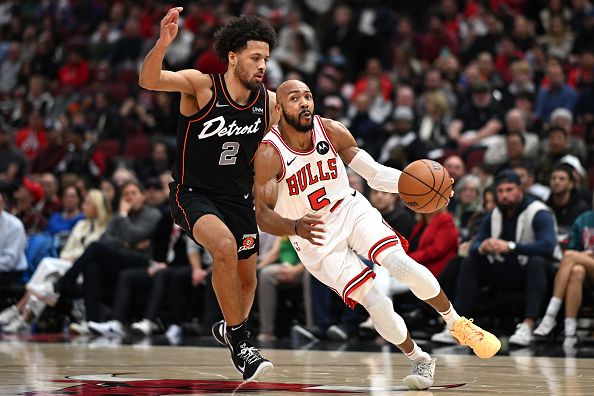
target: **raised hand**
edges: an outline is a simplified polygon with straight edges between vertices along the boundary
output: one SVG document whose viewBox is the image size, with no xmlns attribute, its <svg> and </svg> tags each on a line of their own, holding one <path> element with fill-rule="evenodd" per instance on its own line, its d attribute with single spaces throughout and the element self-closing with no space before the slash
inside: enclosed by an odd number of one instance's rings
<svg viewBox="0 0 594 396">
<path fill-rule="evenodd" d="M 298 219 L 296 228 L 297 232 L 297 235 L 307 240 L 311 243 L 318 246 L 322 246 L 323 244 L 324 234 L 325 230 L 322 226 L 323 222 L 322 215 L 315 213 L 309 213 Z"/>
<path fill-rule="evenodd" d="M 160 34 L 159 41 L 161 45 L 165 46 L 169 46 L 176 36 L 178 31 L 178 26 L 179 14 L 183 9 L 183 7 L 174 7 L 169 10 L 160 23 Z"/>
</svg>

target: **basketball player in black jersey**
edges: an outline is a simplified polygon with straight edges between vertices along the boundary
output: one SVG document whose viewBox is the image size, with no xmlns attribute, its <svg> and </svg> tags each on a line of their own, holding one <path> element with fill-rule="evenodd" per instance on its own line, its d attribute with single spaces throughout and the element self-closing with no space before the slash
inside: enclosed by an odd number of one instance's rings
<svg viewBox="0 0 594 396">
<path fill-rule="evenodd" d="M 252 380 L 273 368 L 272 363 L 262 357 L 249 340 L 249 335 L 244 326 L 253 302 L 256 285 L 256 257 L 258 249 L 258 234 L 253 203 L 252 189 L 254 173 L 252 160 L 263 135 L 277 120 L 271 118 L 276 96 L 262 85 L 269 54 L 276 42 L 276 34 L 268 24 L 253 15 L 235 18 L 215 34 L 215 50 L 218 57 L 228 63 L 227 72 L 221 75 L 208 75 L 192 69 L 175 72 L 161 70 L 165 52 L 177 35 L 179 14 L 183 7 L 173 7 L 160 22 L 160 38 L 146 57 L 140 71 L 139 84 L 146 89 L 181 93 L 180 113 L 178 122 L 176 163 L 170 188 L 170 207 L 175 221 L 197 242 L 206 248 L 213 256 L 213 286 L 225 320 L 213 325 L 213 334 L 219 342 L 229 347 L 234 365 L 242 373 L 245 380 Z"/>
</svg>

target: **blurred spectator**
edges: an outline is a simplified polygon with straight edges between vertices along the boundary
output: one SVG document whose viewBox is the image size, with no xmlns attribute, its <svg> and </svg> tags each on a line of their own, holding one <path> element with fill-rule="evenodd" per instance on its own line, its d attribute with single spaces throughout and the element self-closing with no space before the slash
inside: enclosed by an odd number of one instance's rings
<svg viewBox="0 0 594 396">
<path fill-rule="evenodd" d="M 419 59 L 429 64 L 433 63 L 434 61 L 445 48 L 447 50 L 457 56 L 458 52 L 458 43 L 455 34 L 449 31 L 444 29 L 444 21 L 442 16 L 438 14 L 434 14 L 429 17 L 429 20 L 427 30 L 422 39 L 421 44 L 418 49 L 419 53 Z"/>
<path fill-rule="evenodd" d="M 558 271 L 555 277 L 553 295 L 547 306 L 546 313 L 538 327 L 534 331 L 534 335 L 548 336 L 556 325 L 556 318 L 563 302 L 565 302 L 564 340 L 563 345 L 566 353 L 577 345 L 577 318 L 582 302 L 583 289 L 585 282 L 594 280 L 592 273 L 594 266 L 593 250 L 594 246 L 594 211 L 588 211 L 579 216 L 572 225 L 568 249 L 564 254 Z"/>
<path fill-rule="evenodd" d="M 523 158 L 532 160 L 536 159 L 539 153 L 539 139 L 537 134 L 526 131 L 525 117 L 524 113 L 518 109 L 513 109 L 507 112 L 505 120 L 505 127 L 507 136 L 496 136 L 497 141 L 486 150 L 484 159 L 485 163 L 492 166 L 504 164 L 509 161 L 508 152 L 511 148 L 513 153 L 514 147 L 509 147 L 507 143 L 514 143 L 513 140 L 521 140 L 522 152 L 515 153 L 514 160 L 522 159 Z M 509 142 L 509 138 L 513 135 L 517 137 L 512 138 L 512 142 Z"/>
<path fill-rule="evenodd" d="M 391 166 L 401 169 L 409 163 L 427 156 L 427 148 L 424 142 L 419 138 L 417 133 L 412 129 L 414 120 L 413 110 L 409 107 L 399 107 L 395 109 L 393 116 L 394 121 L 387 127 L 388 131 L 391 135 L 384 144 L 381 150 L 381 154 L 378 162 L 392 164 Z"/>
<path fill-rule="evenodd" d="M 584 49 L 593 45 L 594 41 L 591 37 L 594 37 L 594 7 L 590 6 L 589 10 L 584 12 L 584 16 L 582 20 L 582 28 L 577 31 L 577 35 L 574 42 L 574 46 L 573 53 L 579 53 L 584 50 Z"/>
<path fill-rule="evenodd" d="M 578 98 L 578 96 L 574 89 L 567 85 L 562 67 L 558 61 L 549 60 L 547 67 L 548 88 L 541 86 L 536 102 L 535 117 L 545 122 L 549 121 L 550 116 L 554 109 L 563 108 L 574 111 Z"/>
<path fill-rule="evenodd" d="M 309 79 L 315 70 L 317 61 L 316 50 L 316 44 L 317 42 L 313 28 L 302 20 L 300 13 L 296 10 L 291 10 L 287 16 L 287 25 L 280 29 L 278 39 L 278 43 L 276 48 L 270 56 L 278 61 L 286 72 L 293 70 L 297 70 Z"/>
<path fill-rule="evenodd" d="M 113 29 L 108 21 L 101 21 L 95 31 L 90 37 L 89 44 L 89 57 L 91 61 L 97 62 L 107 60 L 114 46 L 115 42 L 119 39 L 121 34 L 119 30 Z"/>
<path fill-rule="evenodd" d="M 23 178 L 22 183 L 14 193 L 13 198 L 14 204 L 12 210 L 12 214 L 18 217 L 23 223 L 28 236 L 45 230 L 47 223 L 47 218 L 43 216 L 41 212 L 38 208 L 38 205 L 44 196 L 43 188 L 38 184 L 26 178 Z"/>
<path fill-rule="evenodd" d="M 456 108 L 457 102 L 457 98 L 451 87 L 444 83 L 439 70 L 435 69 L 429 69 L 425 74 L 423 88 L 423 92 L 416 101 L 415 107 L 418 117 L 423 117 L 426 113 L 426 108 L 427 97 L 435 95 L 437 93 L 442 95 L 446 102 L 444 106 L 439 106 L 443 108 L 443 116 L 450 116 L 451 111 Z"/>
<path fill-rule="evenodd" d="M 391 101 L 394 89 L 393 84 L 389 77 L 385 72 L 379 59 L 375 58 L 371 58 L 367 62 L 364 75 L 355 82 L 354 90 L 350 100 L 357 100 L 358 95 L 368 91 L 368 85 L 371 80 L 378 82 L 380 91 L 383 97 L 387 101 Z M 409 106 L 414 106 L 414 100 L 413 103 Z"/>
<path fill-rule="evenodd" d="M 61 162 L 66 154 L 67 147 L 64 142 L 63 131 L 54 127 L 46 131 L 45 134 L 47 141 L 47 146 L 39 150 L 31 165 L 31 173 L 36 174 L 51 172 L 55 170 L 57 165 Z"/>
<path fill-rule="evenodd" d="M 184 19 L 180 18 L 179 28 L 176 36 L 172 43 L 169 46 L 164 59 L 171 70 L 178 70 L 185 69 L 187 64 L 188 64 L 192 49 L 192 45 L 196 35 L 184 25 Z"/>
<path fill-rule="evenodd" d="M 568 154 L 570 154 L 569 143 L 570 138 L 568 133 L 564 128 L 558 127 L 551 127 L 547 133 L 547 140 L 542 142 L 543 147 L 541 156 L 540 156 L 538 180 L 544 184 L 548 184 L 551 172 L 554 165 L 562 158 Z"/>
<path fill-rule="evenodd" d="M 130 68 L 130 66 L 136 66 L 134 62 L 135 62 L 140 58 L 143 47 L 143 40 L 140 34 L 140 28 L 138 20 L 133 18 L 125 19 L 125 25 L 123 28 L 122 35 L 116 41 L 109 60 L 111 65 L 122 66 L 125 68 Z"/>
<path fill-rule="evenodd" d="M 84 127 L 76 126 L 68 128 L 65 132 L 65 140 L 67 144 L 67 151 L 65 157 L 56 165 L 55 172 L 60 175 L 67 173 L 75 174 L 88 180 L 97 181 L 105 169 L 105 164 L 104 159 L 86 139 Z"/>
<path fill-rule="evenodd" d="M 412 212 L 401 203 L 399 195 L 375 190 L 370 190 L 369 195 L 369 200 L 373 207 L 379 211 L 385 221 L 393 228 L 398 230 L 398 232 L 406 238 L 408 238 L 412 231 L 415 224 L 415 220 Z"/>
<path fill-rule="evenodd" d="M 489 146 L 489 141 L 484 140 L 499 133 L 502 128 L 502 112 L 499 104 L 493 97 L 492 89 L 490 83 L 484 81 L 480 81 L 472 84 L 471 89 L 471 100 L 461 104 L 449 128 L 449 136 L 452 140 L 456 141 L 461 149 L 465 149 L 474 144 L 479 144 Z"/>
<path fill-rule="evenodd" d="M 433 149 L 441 148 L 447 145 L 449 140 L 447 127 L 450 120 L 450 110 L 445 96 L 440 90 L 433 90 L 421 96 L 422 101 L 422 111 L 419 113 L 423 115 L 419 122 L 418 131 L 420 139 L 426 144 L 428 148 Z"/>
<path fill-rule="evenodd" d="M 99 190 L 91 190 L 87 195 L 83 204 L 84 219 L 77 223 L 69 235 L 65 245 L 61 250 L 59 258 L 46 257 L 42 259 L 26 286 L 27 291 L 17 304 L 13 305 L 0 313 L 0 317 L 8 318 L 4 323 L 0 320 L 3 332 L 12 333 L 20 333 L 29 329 L 29 323 L 39 318 L 45 308 L 46 304 L 55 305 L 56 301 L 49 299 L 40 300 L 37 296 L 45 297 L 44 291 L 49 288 L 48 284 L 57 280 L 65 273 L 72 263 L 83 253 L 84 249 L 102 235 L 111 216 L 111 208 Z"/>
<path fill-rule="evenodd" d="M 569 27 L 563 17 L 559 15 L 552 15 L 549 21 L 548 34 L 542 37 L 538 40 L 539 44 L 544 45 L 547 51 L 547 54 L 551 57 L 555 57 L 563 60 L 567 59 L 572 50 L 573 46 L 574 37 Z"/>
<path fill-rule="evenodd" d="M 63 189 L 62 198 L 62 210 L 58 212 L 53 213 L 49 219 L 45 232 L 55 236 L 63 233 L 67 236 L 76 224 L 79 221 L 85 217 L 81 210 L 82 197 L 75 186 L 69 186 Z"/>
<path fill-rule="evenodd" d="M 61 211 L 62 207 L 62 200 L 58 194 L 59 190 L 59 183 L 56 177 L 51 173 L 45 173 L 40 175 L 38 180 L 44 191 L 44 197 L 41 210 L 44 216 L 48 218 L 55 212 Z"/>
<path fill-rule="evenodd" d="M 510 338 L 509 343 L 526 347 L 532 340 L 532 332 L 536 319 L 540 314 L 547 291 L 547 277 L 552 267 L 553 256 L 560 258 L 560 250 L 557 245 L 554 220 L 549 208 L 539 201 L 532 201 L 525 197 L 519 177 L 512 170 L 504 170 L 496 176 L 495 183 L 497 206 L 493 211 L 485 216 L 479 233 L 470 246 L 470 256 L 463 261 L 460 270 L 456 295 L 455 307 L 462 315 L 471 315 L 481 286 L 488 285 L 497 290 L 519 289 L 525 291 L 526 308 L 523 322 L 518 325 L 516 331 Z M 442 335 L 446 337 L 450 333 L 446 330 Z"/>
<path fill-rule="evenodd" d="M 468 240 L 471 235 L 469 227 L 468 227 L 470 219 L 474 217 L 481 209 L 482 204 L 481 200 L 483 187 L 479 178 L 471 173 L 462 177 L 455 185 L 455 190 L 457 198 L 457 204 L 453 213 L 453 217 L 456 226 L 462 240 Z"/>
<path fill-rule="evenodd" d="M 333 8 L 332 22 L 323 28 L 321 36 L 320 50 L 329 62 L 337 58 L 342 58 L 346 68 L 347 78 L 352 79 L 354 75 L 355 58 L 359 47 L 359 37 L 357 33 L 353 11 L 349 5 L 345 4 L 338 4 Z"/>
<path fill-rule="evenodd" d="M 96 141 L 100 141 L 108 139 L 115 139 L 122 140 L 123 133 L 117 107 L 113 105 L 113 102 L 105 92 L 101 91 L 95 93 L 92 111 L 89 112 L 90 117 L 89 122 L 89 127 Z"/>
<path fill-rule="evenodd" d="M 93 321 L 97 322 L 101 320 L 100 303 L 102 292 L 107 289 L 113 288 L 120 273 L 128 268 L 147 268 L 149 264 L 149 259 L 152 255 L 152 246 L 151 241 L 155 228 L 161 217 L 161 213 L 157 209 L 148 207 L 144 202 L 145 198 L 143 189 L 138 182 L 130 181 L 122 187 L 122 197 L 117 213 L 108 224 L 106 230 L 101 237 L 99 242 L 95 242 L 88 246 L 80 257 L 73 264 L 59 281 L 44 291 L 44 296 L 37 296 L 49 299 L 57 300 L 62 293 L 76 288 L 76 282 L 79 275 L 83 274 L 83 296 L 85 303 L 87 321 Z M 88 333 L 88 329 L 83 322 L 77 325 L 77 331 Z"/>
<path fill-rule="evenodd" d="M 19 180 L 24 176 L 27 164 L 25 159 L 21 153 L 13 144 L 11 129 L 1 118 L 0 121 L 0 194 L 6 192 L 12 192 L 18 185 Z"/>
<path fill-rule="evenodd" d="M 155 141 L 152 145 L 151 157 L 147 160 L 142 162 L 138 161 L 136 164 L 136 173 L 140 181 L 141 180 L 147 180 L 150 178 L 155 178 L 165 171 L 169 171 L 172 164 L 170 158 L 169 148 L 165 142 L 161 141 Z"/>
<path fill-rule="evenodd" d="M 33 161 L 36 157 L 39 151 L 47 147 L 48 143 L 45 129 L 43 123 L 43 118 L 39 112 L 32 112 L 28 119 L 28 126 L 18 131 L 15 138 L 16 145 L 23 153 L 28 161 Z"/>
<path fill-rule="evenodd" d="M 262 342 L 271 341 L 276 339 L 275 323 L 276 319 L 276 313 L 278 306 L 278 290 L 293 289 L 303 284 L 306 272 L 304 267 L 296 253 L 291 243 L 287 237 L 277 238 L 274 245 L 263 260 L 258 265 L 258 287 L 257 292 L 258 304 L 260 312 L 260 333 L 257 339 Z M 308 287 L 303 287 L 303 297 L 306 301 L 309 299 L 310 291 Z"/>
<path fill-rule="evenodd" d="M 0 93 L 4 93 L 11 92 L 15 87 L 17 83 L 17 78 L 22 66 L 21 55 L 21 48 L 19 43 L 15 42 L 10 44 L 7 54 L 7 56 L 0 65 Z"/>
<path fill-rule="evenodd" d="M 77 89 L 81 88 L 88 82 L 90 74 L 88 61 L 84 59 L 80 50 L 73 49 L 68 52 L 68 60 L 65 64 L 61 66 L 58 72 L 59 81 L 61 86 L 68 86 Z"/>
<path fill-rule="evenodd" d="M 444 162 L 444 166 L 448 172 L 450 176 L 454 179 L 454 183 L 461 179 L 460 178 L 466 174 L 466 168 L 464 162 L 460 156 L 456 155 L 450 155 Z"/>
<path fill-rule="evenodd" d="M 521 185 L 526 195 L 530 197 L 546 202 L 550 195 L 550 188 L 544 185 L 537 182 L 535 172 L 534 166 L 527 162 L 523 162 L 525 163 L 517 164 L 511 168 L 519 177 L 521 181 Z"/>
<path fill-rule="evenodd" d="M 510 67 L 511 81 L 507 86 L 504 92 L 504 106 L 507 108 L 514 107 L 514 103 L 519 94 L 529 94 L 536 95 L 536 87 L 533 80 L 533 72 L 529 63 L 524 60 L 515 60 Z"/>
<path fill-rule="evenodd" d="M 583 201 L 575 189 L 575 181 L 572 167 L 565 164 L 561 164 L 554 167 L 550 177 L 550 187 L 551 193 L 549 199 L 545 202 L 553 211 L 555 215 L 556 221 L 559 228 L 558 232 L 562 234 L 567 234 L 571 226 L 577 217 L 591 208 L 589 202 Z"/>
<path fill-rule="evenodd" d="M 550 33 L 552 30 L 552 20 L 555 18 L 559 18 L 562 22 L 566 22 L 570 20 L 571 16 L 571 11 L 564 4 L 563 0 L 547 0 L 547 6 L 539 12 L 539 19 L 541 26 L 546 32 Z"/>
<path fill-rule="evenodd" d="M 0 284 L 5 286 L 13 283 L 19 281 L 27 267 L 27 261 L 25 255 L 25 249 L 27 241 L 24 227 L 22 222 L 16 217 L 5 211 L 5 204 L 3 194 L 0 194 Z"/>
</svg>

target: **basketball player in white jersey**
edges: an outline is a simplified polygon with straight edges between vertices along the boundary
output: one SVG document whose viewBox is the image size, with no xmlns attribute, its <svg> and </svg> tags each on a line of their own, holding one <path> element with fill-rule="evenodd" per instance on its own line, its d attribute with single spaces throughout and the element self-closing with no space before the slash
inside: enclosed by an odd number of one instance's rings
<svg viewBox="0 0 594 396">
<path fill-rule="evenodd" d="M 276 110 L 280 115 L 279 128 L 273 128 L 264 138 L 255 156 L 255 192 L 257 221 L 263 231 L 276 235 L 288 235 L 306 269 L 341 296 L 346 304 L 353 307 L 358 303 L 365 307 L 380 335 L 403 351 L 413 364 L 412 374 L 404 378 L 404 383 L 412 389 L 426 389 L 433 384 L 435 361 L 412 340 L 402 318 L 394 312 L 392 301 L 373 285 L 374 272 L 363 264 L 358 255 L 366 256 L 372 261 L 383 266 L 398 280 L 407 285 L 416 296 L 431 305 L 442 315 L 454 337 L 462 344 L 470 346 L 478 357 L 489 358 L 496 354 L 500 347 L 500 342 L 495 336 L 473 324 L 471 320 L 458 316 L 433 275 L 426 267 L 417 263 L 405 253 L 409 243 L 382 220 L 380 213 L 360 194 L 349 188 L 344 163 L 367 180 L 371 188 L 396 194 L 400 171 L 378 164 L 368 153 L 358 148 L 350 132 L 339 122 L 314 116 L 313 96 L 308 87 L 300 81 L 290 80 L 278 86 Z"/>
</svg>

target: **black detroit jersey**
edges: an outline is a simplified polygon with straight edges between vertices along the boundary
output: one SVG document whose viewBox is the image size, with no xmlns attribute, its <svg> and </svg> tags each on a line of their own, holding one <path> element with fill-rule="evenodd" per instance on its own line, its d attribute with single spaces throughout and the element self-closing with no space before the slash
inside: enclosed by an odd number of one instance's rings
<svg viewBox="0 0 594 396">
<path fill-rule="evenodd" d="M 215 197 L 228 197 L 245 199 L 252 191 L 254 174 L 253 158 L 269 122 L 269 113 L 268 92 L 263 84 L 251 94 L 247 105 L 242 106 L 233 101 L 228 91 L 222 74 L 209 75 L 213 81 L 211 100 L 193 116 L 185 117 L 180 113 L 177 132 L 177 150 L 173 176 L 176 182 Z"/>
</svg>

